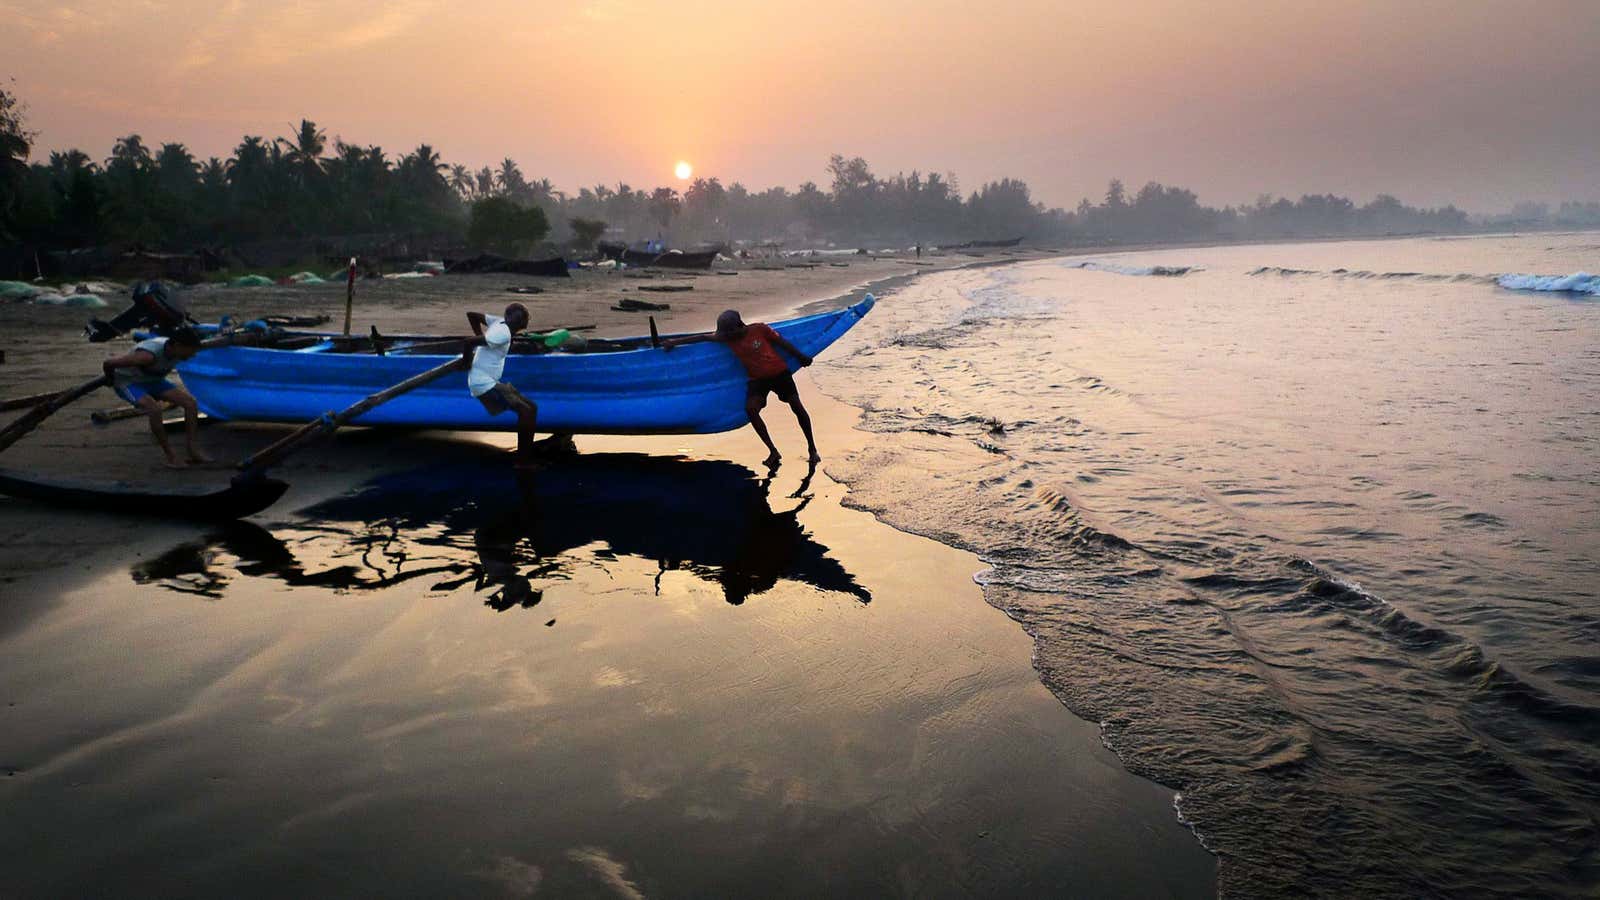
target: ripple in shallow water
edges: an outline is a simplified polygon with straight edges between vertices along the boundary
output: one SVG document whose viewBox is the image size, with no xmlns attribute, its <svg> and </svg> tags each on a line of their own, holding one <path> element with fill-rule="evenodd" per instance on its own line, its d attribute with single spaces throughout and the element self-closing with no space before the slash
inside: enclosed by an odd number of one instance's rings
<svg viewBox="0 0 1600 900">
<path fill-rule="evenodd" d="M 887 301 L 856 338 L 872 347 L 819 375 L 824 388 L 867 409 L 861 427 L 884 435 L 836 467 L 858 503 L 900 527 L 973 549 L 986 560 L 985 595 L 1033 635 L 1042 679 L 1075 710 L 1094 720 L 1130 768 L 1180 789 L 1182 814 L 1223 861 L 1222 885 L 1229 894 L 1470 894 L 1591 896 L 1600 886 L 1600 659 L 1594 648 L 1600 629 L 1600 492 L 1593 465 L 1596 436 L 1571 430 L 1571 411 L 1600 403 L 1600 376 L 1587 361 L 1600 326 L 1594 307 L 1550 298 L 1537 305 L 1508 305 L 1473 276 L 1427 276 L 1475 267 L 1514 272 L 1529 249 L 1517 244 L 1404 242 L 1273 248 L 1297 265 L 1268 271 L 1248 258 L 1261 247 L 1183 252 L 1205 279 L 1088 279 L 1049 263 L 940 279 Z M 1132 267 L 1171 264 L 1170 253 L 1124 259 Z M 986 421 L 1031 423 L 993 434 Z"/>
</svg>

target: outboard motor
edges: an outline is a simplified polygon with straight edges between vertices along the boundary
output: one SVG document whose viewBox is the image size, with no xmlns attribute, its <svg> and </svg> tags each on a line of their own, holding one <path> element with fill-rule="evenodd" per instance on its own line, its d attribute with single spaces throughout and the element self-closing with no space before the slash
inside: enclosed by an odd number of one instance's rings
<svg viewBox="0 0 1600 900">
<path fill-rule="evenodd" d="M 131 306 L 108 322 L 92 318 L 85 330 L 89 342 L 105 342 L 121 336 L 137 328 L 146 328 L 160 335 L 170 335 L 171 331 L 191 321 L 183 304 L 172 296 L 159 280 L 134 284 Z"/>
</svg>

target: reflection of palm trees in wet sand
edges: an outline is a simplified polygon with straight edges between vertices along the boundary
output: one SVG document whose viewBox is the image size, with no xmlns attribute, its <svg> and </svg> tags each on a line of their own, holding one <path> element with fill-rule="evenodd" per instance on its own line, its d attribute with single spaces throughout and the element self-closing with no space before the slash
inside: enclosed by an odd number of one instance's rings
<svg viewBox="0 0 1600 900">
<path fill-rule="evenodd" d="M 629 454 L 595 454 L 562 459 L 540 474 L 515 477 L 497 460 L 454 461 L 378 478 L 348 494 L 299 511 L 303 520 L 272 531 L 247 523 L 234 523 L 134 567 L 133 579 L 220 599 L 234 575 L 275 578 L 292 585 L 348 590 L 386 589 L 420 578 L 444 576 L 428 588 L 445 592 L 469 583 L 490 593 L 484 603 L 494 609 L 533 608 L 543 597 L 537 581 L 569 577 L 576 566 L 605 566 L 618 555 L 657 561 L 656 592 L 663 573 L 682 570 L 720 586 L 727 602 L 737 605 L 787 579 L 870 602 L 871 596 L 805 529 L 797 518 L 810 502 L 814 464 L 789 498 L 800 502 L 776 513 L 769 500 L 775 473 L 759 479 L 736 463 Z M 304 560 L 321 560 L 311 569 Z"/>
</svg>

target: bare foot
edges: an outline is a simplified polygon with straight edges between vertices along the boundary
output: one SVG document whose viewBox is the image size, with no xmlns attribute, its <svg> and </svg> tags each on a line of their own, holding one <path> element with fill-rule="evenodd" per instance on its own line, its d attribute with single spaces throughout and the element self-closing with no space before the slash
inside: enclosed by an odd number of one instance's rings
<svg viewBox="0 0 1600 900">
<path fill-rule="evenodd" d="M 538 441 L 533 444 L 534 451 L 544 456 L 570 456 L 579 453 L 572 435 L 560 433 Z"/>
<path fill-rule="evenodd" d="M 214 462 L 214 459 L 208 455 L 198 450 L 189 450 L 188 457 L 189 462 L 199 464 L 204 464 Z"/>
<path fill-rule="evenodd" d="M 774 451 L 763 460 L 763 465 L 770 467 L 775 467 L 780 464 L 781 456 L 777 451 Z"/>
<path fill-rule="evenodd" d="M 168 457 L 164 463 L 167 468 L 174 469 L 185 469 L 187 464 L 175 457 Z"/>
</svg>

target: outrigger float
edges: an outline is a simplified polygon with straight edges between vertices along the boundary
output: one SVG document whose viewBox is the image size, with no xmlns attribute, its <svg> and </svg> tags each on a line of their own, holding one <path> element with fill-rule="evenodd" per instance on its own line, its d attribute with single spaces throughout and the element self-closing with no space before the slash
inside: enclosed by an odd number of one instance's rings
<svg viewBox="0 0 1600 900">
<path fill-rule="evenodd" d="M 288 485 L 264 475 L 285 457 L 344 425 L 514 432 L 514 414 L 491 415 L 467 392 L 461 337 L 371 335 L 363 337 L 261 328 L 224 332 L 216 326 L 203 326 L 202 352 L 177 367 L 203 413 L 217 420 L 305 423 L 277 442 L 242 461 L 228 488 L 209 492 L 156 492 L 124 486 L 34 478 L 16 471 L 0 471 L 0 493 L 70 505 L 208 519 L 238 518 L 261 511 L 281 497 Z M 702 434 L 729 431 L 745 425 L 746 372 L 730 353 L 711 343 L 690 344 L 664 353 L 652 319 L 649 337 L 587 340 L 579 353 L 534 337 L 514 342 L 502 378 L 538 404 L 540 431 L 570 434 Z M 774 328 L 805 355 L 816 356 L 841 337 L 875 306 L 870 293 L 850 307 L 772 324 Z M 110 382 L 102 376 L 70 390 L 0 404 L 0 408 L 27 408 L 26 414 L 0 431 L 0 452 L 38 426 L 45 418 Z"/>
</svg>

